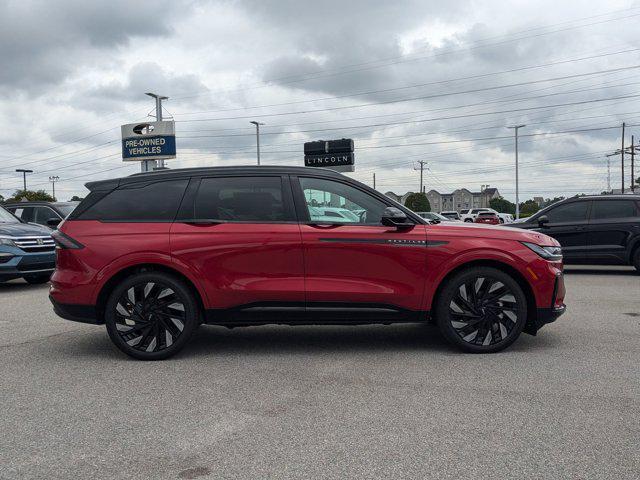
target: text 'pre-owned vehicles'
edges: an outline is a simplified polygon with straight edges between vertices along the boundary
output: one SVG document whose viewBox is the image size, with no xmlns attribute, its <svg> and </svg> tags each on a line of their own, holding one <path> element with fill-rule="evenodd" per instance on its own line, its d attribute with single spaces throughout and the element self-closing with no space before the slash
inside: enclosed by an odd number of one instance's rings
<svg viewBox="0 0 640 480">
<path fill-rule="evenodd" d="M 0 206 L 0 282 L 21 278 L 32 284 L 44 283 L 48 281 L 55 266 L 55 247 L 50 230 L 44 227 L 24 222 Z"/>
<path fill-rule="evenodd" d="M 354 324 L 434 321 L 449 341 L 469 352 L 495 352 L 508 346 L 524 331 L 531 334 L 563 313 L 565 292 L 558 241 L 539 233 L 500 227 L 448 222 L 430 224 L 406 208 L 365 185 L 327 169 L 262 166 L 167 170 L 86 184 L 91 192 L 53 234 L 57 244 L 57 268 L 52 278 L 50 296 L 57 314 L 67 319 L 105 325 L 114 344 L 124 352 L 139 359 L 164 359 L 182 348 L 201 322 L 231 327 L 266 324 Z M 327 215 L 333 208 L 354 211 L 351 221 Z"/>
<path fill-rule="evenodd" d="M 565 261 L 569 263 L 594 264 L 633 265 L 640 272 L 640 195 L 600 195 L 575 197 L 554 204 L 540 211 L 525 221 L 512 224 L 516 227 L 537 231 L 553 237 L 561 244 Z"/>
</svg>

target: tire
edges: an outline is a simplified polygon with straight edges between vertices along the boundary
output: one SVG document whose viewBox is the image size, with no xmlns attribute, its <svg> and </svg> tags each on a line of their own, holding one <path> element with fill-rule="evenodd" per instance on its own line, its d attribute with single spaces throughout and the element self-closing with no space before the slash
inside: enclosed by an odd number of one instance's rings
<svg viewBox="0 0 640 480">
<path fill-rule="evenodd" d="M 24 280 L 28 283 L 33 285 L 46 283 L 50 280 L 51 274 L 39 274 L 41 275 L 36 275 L 24 277 Z"/>
<path fill-rule="evenodd" d="M 436 302 L 436 321 L 442 333 L 448 341 L 463 351 L 474 353 L 491 353 L 505 349 L 517 339 L 525 326 L 527 314 L 527 299 L 519 284 L 509 275 L 497 269 L 488 267 L 475 267 L 455 274 L 444 286 Z"/>
<path fill-rule="evenodd" d="M 468 218 L 464 220 L 464 222 L 473 223 L 473 220 Z"/>
<path fill-rule="evenodd" d="M 134 358 L 144 360 L 158 360 L 165 359 L 175 354 L 185 346 L 199 323 L 199 308 L 193 294 L 183 282 L 168 274 L 157 272 L 135 274 L 125 279 L 111 293 L 105 307 L 105 322 L 108 334 L 113 342 L 121 351 Z"/>
<path fill-rule="evenodd" d="M 638 272 L 639 274 L 640 272 L 640 247 L 637 247 L 634 253 L 632 261 L 632 264 Z"/>
</svg>

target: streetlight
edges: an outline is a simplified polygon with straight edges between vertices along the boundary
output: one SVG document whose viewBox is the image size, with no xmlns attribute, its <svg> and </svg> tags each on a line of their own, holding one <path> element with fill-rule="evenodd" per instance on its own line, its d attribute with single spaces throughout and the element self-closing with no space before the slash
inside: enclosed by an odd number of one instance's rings
<svg viewBox="0 0 640 480">
<path fill-rule="evenodd" d="M 256 121 L 250 121 L 250 123 L 255 125 L 256 127 L 256 134 L 257 154 L 257 164 L 259 167 L 260 163 L 260 125 L 265 125 L 265 123 L 263 123 Z"/>
<path fill-rule="evenodd" d="M 27 190 L 26 181 L 26 174 L 29 173 L 33 173 L 33 170 L 25 169 L 16 169 L 15 171 L 23 174 L 23 191 L 25 191 Z"/>
<path fill-rule="evenodd" d="M 518 133 L 519 129 L 525 127 L 525 124 L 508 127 L 514 129 L 515 135 L 515 173 L 516 195 L 516 220 L 520 218 L 519 215 L 520 210 L 519 205 L 519 181 L 518 158 Z"/>
<path fill-rule="evenodd" d="M 49 180 L 52 184 L 52 195 L 55 201 L 56 196 L 55 193 L 55 183 L 59 180 L 59 176 L 49 176 Z"/>
</svg>

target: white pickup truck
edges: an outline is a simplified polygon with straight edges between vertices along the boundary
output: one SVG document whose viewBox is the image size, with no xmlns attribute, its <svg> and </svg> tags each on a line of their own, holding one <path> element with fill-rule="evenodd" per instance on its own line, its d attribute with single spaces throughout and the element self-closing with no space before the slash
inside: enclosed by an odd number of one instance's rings
<svg viewBox="0 0 640 480">
<path fill-rule="evenodd" d="M 476 218 L 480 212 L 488 212 L 495 213 L 499 218 L 501 224 L 506 223 L 510 223 L 514 221 L 512 215 L 504 213 L 500 213 L 490 208 L 475 208 L 473 209 L 464 209 L 460 211 L 460 219 L 465 222 L 474 222 Z"/>
</svg>

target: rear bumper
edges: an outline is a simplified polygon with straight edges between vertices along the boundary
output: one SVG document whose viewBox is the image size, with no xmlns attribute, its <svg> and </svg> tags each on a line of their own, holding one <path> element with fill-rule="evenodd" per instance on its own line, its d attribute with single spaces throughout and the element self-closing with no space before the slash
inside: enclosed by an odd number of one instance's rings
<svg viewBox="0 0 640 480">
<path fill-rule="evenodd" d="M 92 305 L 70 304 L 64 304 L 57 302 L 50 294 L 49 298 L 53 306 L 54 312 L 60 317 L 64 319 L 83 323 L 96 324 L 101 324 L 104 323 L 98 320 L 95 307 Z"/>
</svg>

